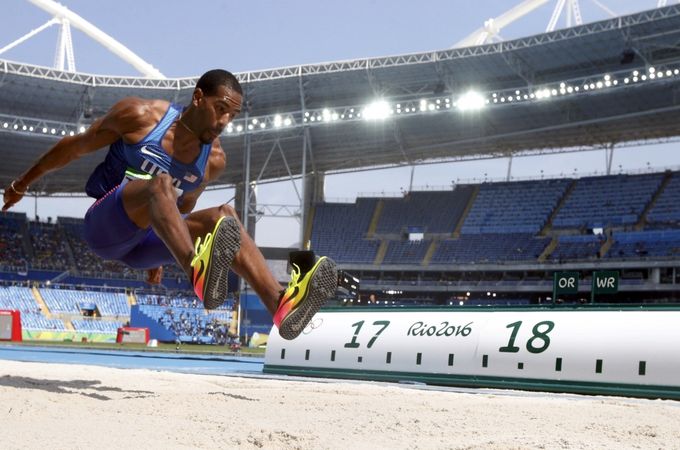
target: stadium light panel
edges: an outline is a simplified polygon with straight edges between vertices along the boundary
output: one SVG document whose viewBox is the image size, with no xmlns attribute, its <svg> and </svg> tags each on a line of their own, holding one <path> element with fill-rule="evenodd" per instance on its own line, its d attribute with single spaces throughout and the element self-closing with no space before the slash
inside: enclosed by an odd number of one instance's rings
<svg viewBox="0 0 680 450">
<path fill-rule="evenodd" d="M 363 111 L 363 115 L 364 119 L 369 120 L 383 120 L 390 115 L 390 106 L 386 101 L 382 100 L 378 100 L 366 106 Z M 360 117 L 359 113 L 356 117 Z"/>
<path fill-rule="evenodd" d="M 274 123 L 274 127 L 278 128 L 282 126 L 282 118 L 279 114 L 275 115 L 273 122 Z"/>
<path fill-rule="evenodd" d="M 290 118 L 286 118 L 285 120 L 284 118 L 284 126 L 290 126 L 292 124 L 292 120 Z"/>
<path fill-rule="evenodd" d="M 475 91 L 468 91 L 468 92 L 459 97 L 457 103 L 457 108 L 462 111 L 477 110 L 482 109 L 485 105 L 485 98 L 479 92 Z"/>
<path fill-rule="evenodd" d="M 82 125 L 79 129 L 80 134 L 81 133 L 84 133 L 86 130 L 87 129 L 83 126 Z"/>
</svg>

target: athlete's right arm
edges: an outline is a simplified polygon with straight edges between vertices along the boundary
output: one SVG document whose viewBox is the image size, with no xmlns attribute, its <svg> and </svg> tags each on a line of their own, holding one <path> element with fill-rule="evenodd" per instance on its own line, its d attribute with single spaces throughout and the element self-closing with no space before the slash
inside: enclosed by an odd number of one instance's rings
<svg viewBox="0 0 680 450">
<path fill-rule="evenodd" d="M 82 156 L 112 144 L 122 136 L 145 127 L 145 115 L 149 103 L 137 98 L 125 98 L 114 105 L 105 116 L 95 121 L 84 133 L 72 136 L 67 136 L 61 139 L 49 150 L 45 153 L 24 173 L 5 188 L 2 211 L 6 211 L 21 199 L 30 185 L 46 174 L 63 167 Z"/>
</svg>

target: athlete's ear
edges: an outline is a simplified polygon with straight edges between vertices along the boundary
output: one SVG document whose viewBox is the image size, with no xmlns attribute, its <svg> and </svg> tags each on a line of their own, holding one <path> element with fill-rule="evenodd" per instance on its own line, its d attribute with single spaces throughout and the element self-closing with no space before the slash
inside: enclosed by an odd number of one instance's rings
<svg viewBox="0 0 680 450">
<path fill-rule="evenodd" d="M 192 98 L 192 103 L 194 106 L 198 106 L 198 104 L 203 97 L 203 93 L 201 88 L 195 88 Z"/>
</svg>

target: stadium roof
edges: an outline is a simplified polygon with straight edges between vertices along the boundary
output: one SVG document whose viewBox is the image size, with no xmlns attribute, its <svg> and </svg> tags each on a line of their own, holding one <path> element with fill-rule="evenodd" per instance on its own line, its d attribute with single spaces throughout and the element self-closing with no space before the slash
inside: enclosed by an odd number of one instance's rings
<svg viewBox="0 0 680 450">
<path fill-rule="evenodd" d="M 599 148 L 613 144 L 678 135 L 680 72 L 680 5 L 671 6 L 506 42 L 423 53 L 291 67 L 237 74 L 243 83 L 249 108 L 220 138 L 230 166 L 219 183 L 234 184 L 243 181 L 246 147 L 250 146 L 250 179 L 271 180 L 302 173 L 303 145 L 307 141 L 306 171 L 334 172 L 447 160 L 502 156 L 516 153 Z M 77 131 L 107 110 L 116 100 L 130 95 L 188 103 L 196 78 L 156 79 L 103 76 L 57 71 L 52 69 L 0 60 L 0 151 L 5 162 L 0 168 L 0 184 L 5 185 L 62 136 Z M 92 168 L 105 156 L 100 151 L 74 163 L 57 174 L 48 175 L 38 189 L 47 192 L 80 192 Z"/>
</svg>

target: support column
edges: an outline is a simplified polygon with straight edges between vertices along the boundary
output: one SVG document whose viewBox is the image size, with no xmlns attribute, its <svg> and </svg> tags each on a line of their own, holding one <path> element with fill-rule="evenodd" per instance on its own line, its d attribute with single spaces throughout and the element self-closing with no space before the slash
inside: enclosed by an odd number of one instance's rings
<svg viewBox="0 0 680 450">
<path fill-rule="evenodd" d="M 649 281 L 654 284 L 660 284 L 660 268 L 651 268 L 649 274 Z"/>
<path fill-rule="evenodd" d="M 301 228 L 302 232 L 301 239 L 301 248 L 306 249 L 311 238 L 312 224 L 315 211 L 315 205 L 325 200 L 325 172 L 311 172 L 306 178 L 304 190 L 304 199 L 303 199 L 305 215 L 304 220 L 301 221 Z"/>
<path fill-rule="evenodd" d="M 613 143 L 608 145 L 605 149 L 606 172 L 607 175 L 611 175 L 611 170 L 614 153 L 614 145 Z"/>
<path fill-rule="evenodd" d="M 508 159 L 509 159 L 508 164 L 507 172 L 506 177 L 506 181 L 508 181 L 508 183 L 511 179 L 512 167 L 513 158 L 512 154 L 511 154 Z"/>
<path fill-rule="evenodd" d="M 256 225 L 257 218 L 255 213 L 257 210 L 257 205 L 256 194 L 252 187 L 249 190 L 248 200 L 250 204 L 250 213 L 247 220 L 244 208 L 246 204 L 245 201 L 246 191 L 244 187 L 244 183 L 240 183 L 236 186 L 235 193 L 235 208 L 244 227 L 253 240 L 255 239 Z"/>
</svg>

